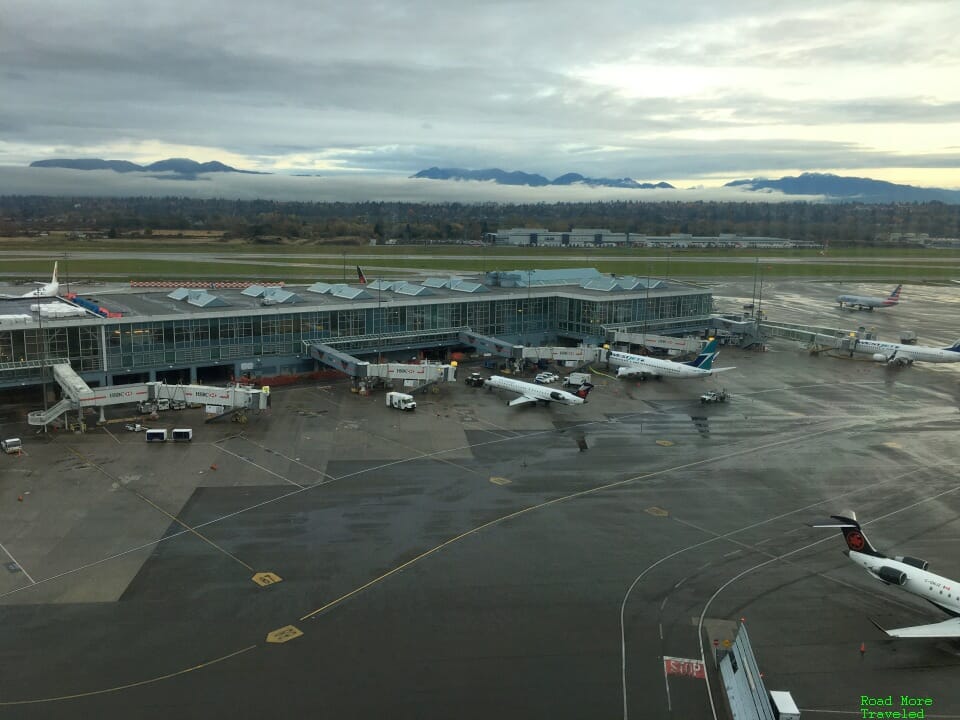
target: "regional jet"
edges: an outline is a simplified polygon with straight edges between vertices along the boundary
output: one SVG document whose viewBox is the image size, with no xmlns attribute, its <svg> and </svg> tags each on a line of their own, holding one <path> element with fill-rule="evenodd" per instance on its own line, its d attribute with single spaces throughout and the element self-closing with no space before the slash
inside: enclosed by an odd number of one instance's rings
<svg viewBox="0 0 960 720">
<path fill-rule="evenodd" d="M 887 630 L 877 625 L 883 632 L 892 637 L 909 638 L 960 638 L 960 583 L 927 571 L 928 563 L 924 560 L 908 556 L 887 557 L 872 546 L 860 526 L 853 511 L 846 511 L 831 517 L 834 522 L 823 524 L 811 524 L 812 527 L 830 527 L 839 528 L 848 548 L 845 553 L 853 562 L 862 567 L 873 577 L 889 585 L 895 585 L 914 595 L 926 600 L 950 615 L 951 619 L 937 623 Z"/>
<path fill-rule="evenodd" d="M 33 298 L 56 297 L 59 290 L 59 283 L 57 277 L 57 262 L 55 262 L 52 277 L 50 282 L 45 284 L 37 282 L 40 287 L 32 291 L 19 296 L 11 295 L 0 295 L 0 297 L 9 298 Z"/>
<path fill-rule="evenodd" d="M 649 376 L 654 377 L 662 376 L 680 378 L 706 377 L 716 373 L 734 369 L 733 367 L 713 368 L 712 364 L 718 354 L 716 338 L 711 338 L 695 360 L 684 363 L 615 351 L 610 351 L 607 356 L 607 361 L 612 364 L 620 366 L 617 371 L 617 377 Z"/>
<path fill-rule="evenodd" d="M 857 339 L 853 348 L 855 352 L 870 353 L 873 361 L 900 366 L 911 364 L 915 361 L 941 363 L 960 362 L 960 338 L 952 346 L 945 348 L 939 348 Z"/>
<path fill-rule="evenodd" d="M 896 306 L 899 302 L 902 285 L 898 285 L 886 298 L 879 297 L 848 295 L 842 295 L 836 298 L 840 308 L 842 310 L 845 304 L 853 309 L 866 310 L 872 311 L 875 308 Z"/>
<path fill-rule="evenodd" d="M 493 376 L 484 381 L 484 386 L 490 388 L 496 388 L 508 390 L 519 394 L 520 396 L 510 401 L 508 406 L 515 406 L 540 402 L 548 403 L 553 402 L 568 405 L 576 405 L 585 403 L 587 395 L 594 386 L 589 383 L 585 383 L 580 386 L 575 393 L 554 389 L 546 386 L 498 376 Z"/>
</svg>

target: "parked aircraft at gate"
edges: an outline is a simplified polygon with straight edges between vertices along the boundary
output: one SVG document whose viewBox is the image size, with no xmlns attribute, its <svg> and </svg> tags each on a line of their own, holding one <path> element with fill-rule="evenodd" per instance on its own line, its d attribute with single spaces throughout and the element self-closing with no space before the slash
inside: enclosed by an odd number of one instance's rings
<svg viewBox="0 0 960 720">
<path fill-rule="evenodd" d="M 593 385 L 585 382 L 575 393 L 554 389 L 544 385 L 535 384 L 499 376 L 494 376 L 487 379 L 484 383 L 484 387 L 503 389 L 520 394 L 520 396 L 509 402 L 508 406 L 513 406 L 541 402 L 555 402 L 567 405 L 583 404 Z"/>
<path fill-rule="evenodd" d="M 836 298 L 841 310 L 846 305 L 852 308 L 861 310 L 865 309 L 871 311 L 875 308 L 884 307 L 890 307 L 898 304 L 900 297 L 902 285 L 898 285 L 886 298 L 879 297 L 848 295 L 842 295 Z"/>
<path fill-rule="evenodd" d="M 11 298 L 32 298 L 57 297 L 59 290 L 59 283 L 57 277 L 57 268 L 58 262 L 55 262 L 52 277 L 50 282 L 45 284 L 37 282 L 41 287 L 19 296 L 13 295 L 0 295 L 0 297 Z"/>
<path fill-rule="evenodd" d="M 877 362 L 884 362 L 890 365 L 906 365 L 911 364 L 915 361 L 940 363 L 955 362 L 960 362 L 960 338 L 949 348 L 939 348 L 892 343 L 873 340 L 857 340 L 853 350 L 862 353 L 872 353 L 872 359 Z"/>
<path fill-rule="evenodd" d="M 662 376 L 680 378 L 706 377 L 715 373 L 734 369 L 733 367 L 719 368 L 713 368 L 712 364 L 718 354 L 716 338 L 711 338 L 695 360 L 688 362 L 679 362 L 616 351 L 610 351 L 607 356 L 607 361 L 611 364 L 620 366 L 617 371 L 617 377 L 649 376 L 656 377 Z"/>
<path fill-rule="evenodd" d="M 874 548 L 864 534 L 853 511 L 845 511 L 838 515 L 831 516 L 833 523 L 811 524 L 812 527 L 828 527 L 839 528 L 849 549 L 845 553 L 853 562 L 862 567 L 872 576 L 886 584 L 899 586 L 904 590 L 929 602 L 954 617 L 938 623 L 887 630 L 879 628 L 892 637 L 915 638 L 955 638 L 960 637 L 960 583 L 927 571 L 928 563 L 924 560 L 907 556 L 888 557 Z"/>
</svg>

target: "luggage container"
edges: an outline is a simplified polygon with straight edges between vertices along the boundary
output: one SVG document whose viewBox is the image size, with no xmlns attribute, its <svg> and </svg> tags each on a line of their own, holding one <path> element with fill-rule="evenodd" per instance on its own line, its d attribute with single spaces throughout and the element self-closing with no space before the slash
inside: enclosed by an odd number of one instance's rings
<svg viewBox="0 0 960 720">
<path fill-rule="evenodd" d="M 175 442 L 188 442 L 192 441 L 192 428 L 174 428 L 171 432 L 172 440 Z"/>
<path fill-rule="evenodd" d="M 145 438 L 147 443 L 156 442 L 167 442 L 167 429 L 151 429 L 145 431 Z"/>
</svg>

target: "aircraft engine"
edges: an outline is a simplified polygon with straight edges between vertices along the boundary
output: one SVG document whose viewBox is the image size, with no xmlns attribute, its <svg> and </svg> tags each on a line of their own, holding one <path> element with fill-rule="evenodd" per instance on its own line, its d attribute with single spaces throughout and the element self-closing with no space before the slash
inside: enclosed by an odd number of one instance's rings
<svg viewBox="0 0 960 720">
<path fill-rule="evenodd" d="M 899 556 L 894 558 L 897 561 L 917 568 L 921 570 L 927 570 L 929 563 L 925 560 L 916 558 L 909 556 Z"/>
<path fill-rule="evenodd" d="M 872 360 L 876 362 L 888 362 L 888 356 L 881 353 L 877 353 L 872 355 Z"/>
<path fill-rule="evenodd" d="M 898 585 L 903 585 L 907 579 L 906 573 L 889 567 L 884 566 L 880 568 L 878 574 L 879 578 L 885 582 Z"/>
</svg>

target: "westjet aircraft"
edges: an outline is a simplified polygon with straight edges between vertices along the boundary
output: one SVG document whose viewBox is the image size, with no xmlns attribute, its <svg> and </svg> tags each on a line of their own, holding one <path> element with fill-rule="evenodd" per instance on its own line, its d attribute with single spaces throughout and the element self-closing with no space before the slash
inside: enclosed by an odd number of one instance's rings
<svg viewBox="0 0 960 720">
<path fill-rule="evenodd" d="M 554 389 L 546 386 L 493 375 L 484 382 L 484 387 L 504 389 L 521 395 L 510 401 L 508 406 L 515 406 L 540 402 L 548 403 L 553 402 L 568 405 L 576 405 L 585 403 L 587 395 L 593 387 L 591 383 L 583 383 L 575 393 Z"/>
<path fill-rule="evenodd" d="M 960 338 L 949 348 L 937 348 L 885 342 L 873 340 L 857 340 L 853 350 L 862 353 L 872 353 L 872 359 L 877 362 L 884 362 L 890 365 L 906 365 L 911 364 L 915 361 L 940 363 L 955 362 L 960 362 Z"/>
<path fill-rule="evenodd" d="M 607 361 L 612 364 L 620 366 L 617 371 L 617 377 L 649 376 L 656 377 L 663 376 L 681 378 L 706 377 L 716 373 L 734 369 L 733 367 L 713 368 L 712 364 L 718 354 L 716 338 L 711 338 L 695 360 L 687 362 L 679 362 L 616 351 L 610 351 L 607 356 Z"/>
<path fill-rule="evenodd" d="M 59 290 L 59 283 L 57 277 L 57 262 L 55 262 L 51 281 L 45 284 L 39 283 L 40 287 L 32 291 L 19 296 L 11 295 L 0 295 L 0 297 L 11 298 L 29 298 L 56 297 Z"/>
<path fill-rule="evenodd" d="M 852 308 L 861 310 L 865 309 L 871 311 L 875 308 L 893 306 L 898 304 L 900 297 L 902 285 L 898 285 L 886 298 L 866 296 L 844 295 L 838 296 L 837 301 L 842 310 L 845 304 Z"/>
<path fill-rule="evenodd" d="M 840 529 L 848 548 L 845 554 L 855 563 L 861 566 L 873 577 L 889 585 L 894 585 L 929 602 L 954 617 L 945 621 L 924 625 L 887 630 L 877 625 L 884 632 L 891 637 L 910 638 L 960 638 L 960 583 L 926 571 L 928 563 L 924 560 L 907 556 L 887 557 L 872 546 L 862 530 L 853 511 L 845 511 L 838 515 L 830 516 L 835 522 L 823 524 L 811 524 L 811 527 L 831 527 Z"/>
</svg>

